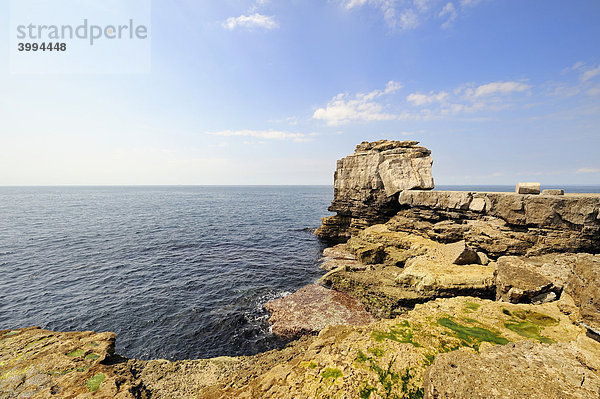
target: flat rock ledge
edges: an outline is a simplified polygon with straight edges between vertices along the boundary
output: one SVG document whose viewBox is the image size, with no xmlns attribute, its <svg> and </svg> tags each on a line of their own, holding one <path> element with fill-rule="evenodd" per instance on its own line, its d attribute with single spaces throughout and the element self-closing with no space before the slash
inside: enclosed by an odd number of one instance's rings
<svg viewBox="0 0 600 399">
<path fill-rule="evenodd" d="M 426 371 L 424 381 L 425 398 L 464 399 L 462 398 L 499 399 L 508 398 L 541 399 L 551 398 L 560 399 L 587 399 L 598 398 L 600 394 L 600 377 L 578 360 L 578 351 L 571 346 L 563 344 L 546 344 L 523 341 L 502 346 L 496 345 L 478 354 L 473 350 L 465 348 L 437 356 L 431 367 Z"/>
<path fill-rule="evenodd" d="M 115 360 L 114 349 L 116 334 L 109 332 L 102 333 L 84 332 L 55 332 L 35 327 L 25 329 L 0 331 L 0 398 L 75 398 L 134 398 L 139 389 L 131 370 L 111 365 Z"/>
<path fill-rule="evenodd" d="M 307 334 L 315 334 L 329 325 L 366 325 L 376 320 L 365 309 L 361 303 L 347 294 L 328 289 L 319 285 L 312 284 L 302 288 L 291 295 L 270 301 L 265 304 L 265 308 L 271 313 L 270 321 L 273 333 L 278 336 L 289 339 L 295 338 Z"/>
</svg>

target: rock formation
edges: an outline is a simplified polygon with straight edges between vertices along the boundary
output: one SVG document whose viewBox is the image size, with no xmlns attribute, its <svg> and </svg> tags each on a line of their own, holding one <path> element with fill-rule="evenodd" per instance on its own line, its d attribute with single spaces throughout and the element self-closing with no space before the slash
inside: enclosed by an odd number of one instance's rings
<svg viewBox="0 0 600 399">
<path fill-rule="evenodd" d="M 338 161 L 334 177 L 334 199 L 329 210 L 338 214 L 324 219 L 322 227 L 315 233 L 323 238 L 336 239 L 348 239 L 351 233 L 376 222 L 384 222 L 398 210 L 397 196 L 401 191 L 415 189 L 433 189 L 434 184 L 431 172 L 432 160 L 429 149 L 418 146 L 416 141 L 395 141 L 382 140 L 374 142 L 364 142 L 358 145 L 354 153 Z"/>
</svg>

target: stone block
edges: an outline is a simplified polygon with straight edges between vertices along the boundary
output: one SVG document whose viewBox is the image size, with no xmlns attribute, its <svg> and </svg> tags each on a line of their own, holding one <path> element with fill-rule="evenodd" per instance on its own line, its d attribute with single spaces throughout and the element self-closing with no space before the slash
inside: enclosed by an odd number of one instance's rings
<svg viewBox="0 0 600 399">
<path fill-rule="evenodd" d="M 516 187 L 516 193 L 521 194 L 540 194 L 541 184 L 539 183 L 518 183 Z"/>
</svg>

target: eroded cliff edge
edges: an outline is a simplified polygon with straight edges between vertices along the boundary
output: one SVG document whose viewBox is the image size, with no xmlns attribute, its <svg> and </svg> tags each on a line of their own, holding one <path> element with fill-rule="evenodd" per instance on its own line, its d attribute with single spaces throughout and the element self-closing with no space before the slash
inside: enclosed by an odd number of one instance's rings
<svg viewBox="0 0 600 399">
<path fill-rule="evenodd" d="M 164 360 L 140 361 L 114 355 L 114 333 L 57 333 L 36 328 L 0 331 L 0 397 L 13 397 L 260 398 L 595 398 L 600 397 L 600 227 L 600 195 L 525 195 L 509 193 L 433 192 L 430 151 L 414 142 L 381 141 L 359 144 L 354 154 L 339 161 L 335 177 L 335 196 L 330 209 L 338 215 L 325 219 L 316 234 L 340 243 L 324 251 L 327 272 L 320 281 L 333 290 L 311 285 L 267 306 L 273 313 L 274 331 L 285 336 L 303 336 L 284 349 L 247 357 L 230 357 L 172 362 Z"/>
</svg>

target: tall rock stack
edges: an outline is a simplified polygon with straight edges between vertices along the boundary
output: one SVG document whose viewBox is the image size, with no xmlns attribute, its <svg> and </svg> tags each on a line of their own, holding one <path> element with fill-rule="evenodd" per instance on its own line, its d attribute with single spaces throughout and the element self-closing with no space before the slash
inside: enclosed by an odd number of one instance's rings
<svg viewBox="0 0 600 399">
<path fill-rule="evenodd" d="M 343 240 L 349 238 L 351 234 L 369 225 L 385 222 L 399 210 L 398 197 L 402 190 L 429 190 L 435 188 L 431 170 L 433 160 L 430 155 L 431 151 L 424 147 L 418 146 L 418 141 L 395 141 L 381 140 L 373 142 L 363 142 L 357 146 L 354 153 L 338 161 L 334 177 L 334 199 L 328 210 L 338 213 L 334 216 L 323 218 L 323 224 L 315 233 L 322 238 Z"/>
</svg>

